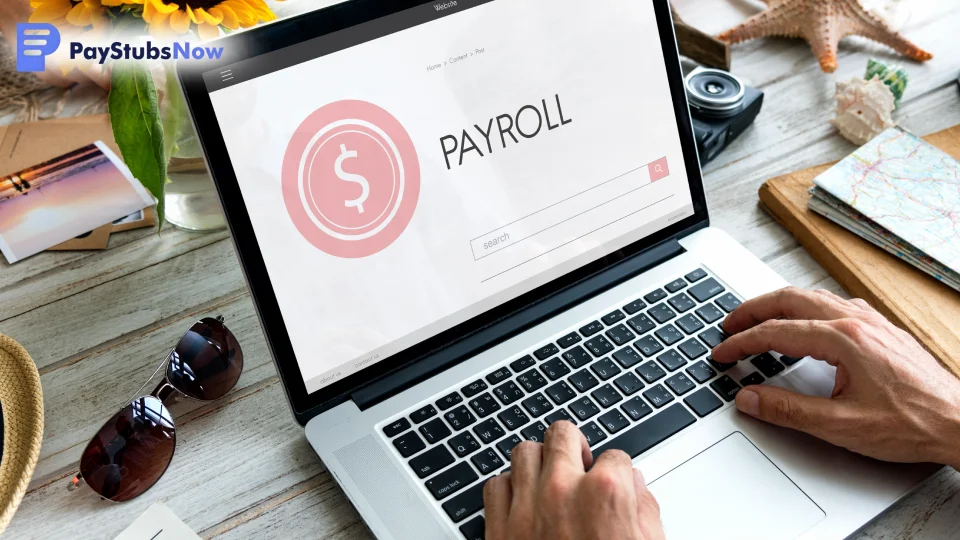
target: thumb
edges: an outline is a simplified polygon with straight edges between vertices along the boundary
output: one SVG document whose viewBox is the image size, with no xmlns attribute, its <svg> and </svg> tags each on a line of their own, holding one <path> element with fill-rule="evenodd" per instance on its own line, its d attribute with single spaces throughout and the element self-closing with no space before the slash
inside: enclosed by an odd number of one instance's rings
<svg viewBox="0 0 960 540">
<path fill-rule="evenodd" d="M 736 395 L 736 405 L 741 412 L 772 424 L 805 432 L 820 437 L 824 425 L 824 421 L 834 416 L 837 404 L 829 399 L 798 394 L 778 387 L 754 385 L 743 389 Z"/>
</svg>

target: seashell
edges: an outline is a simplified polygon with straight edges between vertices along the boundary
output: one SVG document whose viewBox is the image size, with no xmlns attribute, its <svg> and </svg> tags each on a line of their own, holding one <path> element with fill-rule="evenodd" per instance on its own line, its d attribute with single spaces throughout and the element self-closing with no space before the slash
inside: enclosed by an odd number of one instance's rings
<svg viewBox="0 0 960 540">
<path fill-rule="evenodd" d="M 891 115 L 895 107 L 895 99 L 893 93 L 879 77 L 875 76 L 868 80 L 856 78 L 837 83 L 835 118 L 830 122 L 839 130 L 841 135 L 855 144 L 862 145 L 883 131 L 895 125 Z"/>
</svg>

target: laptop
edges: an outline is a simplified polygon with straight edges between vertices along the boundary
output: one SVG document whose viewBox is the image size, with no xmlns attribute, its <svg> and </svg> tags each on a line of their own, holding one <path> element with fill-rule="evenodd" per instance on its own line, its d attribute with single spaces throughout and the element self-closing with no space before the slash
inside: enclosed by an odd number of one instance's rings
<svg viewBox="0 0 960 540">
<path fill-rule="evenodd" d="M 727 366 L 711 361 L 710 350 L 725 338 L 720 322 L 743 301 L 788 284 L 726 233 L 711 227 L 667 0 L 558 0 L 354 0 L 222 39 L 223 57 L 215 62 L 180 62 L 180 78 L 265 332 L 296 421 L 304 426 L 307 439 L 378 539 L 484 538 L 483 483 L 509 467 L 512 448 L 523 440 L 540 441 L 549 424 L 566 419 L 580 427 L 596 456 L 609 448 L 627 451 L 659 501 L 667 538 L 844 539 L 936 472 L 932 465 L 891 465 L 863 458 L 795 432 L 768 426 L 738 413 L 732 400 L 743 384 L 773 384 L 809 394 L 830 395 L 836 373 L 823 362 L 768 353 Z"/>
</svg>

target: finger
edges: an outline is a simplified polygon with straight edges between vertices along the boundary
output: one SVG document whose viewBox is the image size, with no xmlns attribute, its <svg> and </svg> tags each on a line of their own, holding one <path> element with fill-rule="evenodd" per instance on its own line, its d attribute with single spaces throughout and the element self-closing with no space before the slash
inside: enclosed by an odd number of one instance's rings
<svg viewBox="0 0 960 540">
<path fill-rule="evenodd" d="M 878 313 L 876 309 L 875 309 L 868 303 L 864 300 L 859 298 L 855 298 L 850 300 L 850 302 L 858 307 L 863 310 L 872 313 Z"/>
<path fill-rule="evenodd" d="M 759 325 L 729 337 L 712 350 L 712 360 L 723 363 L 735 362 L 748 356 L 773 350 L 789 356 L 802 358 L 809 355 L 827 362 L 832 365 L 838 365 L 842 359 L 856 358 L 856 352 L 850 341 L 829 323 L 818 321 L 809 321 L 769 320 Z"/>
<path fill-rule="evenodd" d="M 486 536 L 488 540 L 506 540 L 508 536 L 508 525 L 509 510 L 512 503 L 512 491 L 510 478 L 510 472 L 502 475 L 491 477 L 486 483 L 483 489 L 484 509 L 486 517 Z"/>
<path fill-rule="evenodd" d="M 589 474 L 602 474 L 611 473 L 615 474 L 617 478 L 629 480 L 633 477 L 632 472 L 633 468 L 631 459 L 626 453 L 620 450 L 612 449 L 614 450 L 607 450 L 597 457 Z"/>
<path fill-rule="evenodd" d="M 527 508 L 532 508 L 536 493 L 541 471 L 543 448 L 541 444 L 530 441 L 523 441 L 512 449 L 511 456 L 511 479 L 513 498 L 511 508 L 516 509 L 518 505 L 528 505 Z"/>
<path fill-rule="evenodd" d="M 739 391 L 736 397 L 737 408 L 748 415 L 772 424 L 805 432 L 823 439 L 830 438 L 829 428 L 834 424 L 833 419 L 837 417 L 841 406 L 839 402 L 826 398 L 802 395 L 775 386 L 749 386 Z"/>
<path fill-rule="evenodd" d="M 547 476 L 559 473 L 568 474 L 582 473 L 593 464 L 593 459 L 587 442 L 582 432 L 570 422 L 565 420 L 553 423 L 548 429 L 544 437 L 543 456 L 543 474 Z"/>
<path fill-rule="evenodd" d="M 793 287 L 787 287 L 744 302 L 725 319 L 723 327 L 728 334 L 735 334 L 756 326 L 765 321 L 778 318 L 812 320 L 830 320 L 849 317 L 852 309 L 844 304 L 839 297 Z"/>
<path fill-rule="evenodd" d="M 641 473 L 638 469 L 634 469 L 634 483 L 637 495 L 637 511 L 638 521 L 644 540 L 663 540 L 665 537 L 663 532 L 660 514 L 660 508 L 658 503 L 653 495 L 646 486 L 645 481 Z"/>
</svg>

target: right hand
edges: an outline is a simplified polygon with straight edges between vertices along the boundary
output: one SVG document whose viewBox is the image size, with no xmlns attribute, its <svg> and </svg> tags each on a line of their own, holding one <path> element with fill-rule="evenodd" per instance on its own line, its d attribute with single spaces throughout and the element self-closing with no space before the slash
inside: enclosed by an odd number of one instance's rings
<svg viewBox="0 0 960 540">
<path fill-rule="evenodd" d="M 909 334 L 895 326 L 861 299 L 849 301 L 826 291 L 809 291 L 790 287 L 747 301 L 727 318 L 722 327 L 731 336 L 713 350 L 713 360 L 724 363 L 772 350 L 794 357 L 813 356 L 838 368 L 832 398 L 806 396 L 768 385 L 746 387 L 737 394 L 736 401 L 739 410 L 764 421 L 805 432 L 831 443 L 876 459 L 898 462 L 932 462 L 960 467 L 960 381 L 944 368 Z"/>
</svg>

